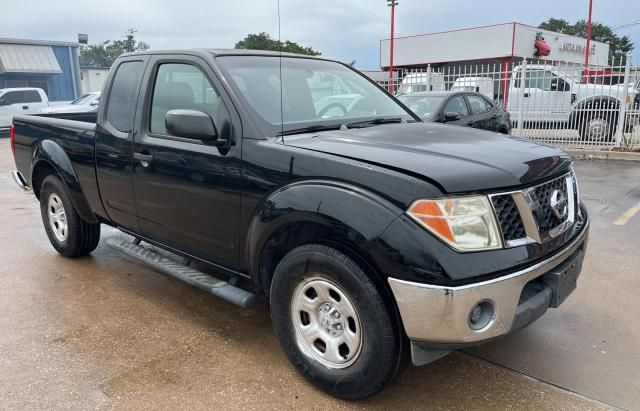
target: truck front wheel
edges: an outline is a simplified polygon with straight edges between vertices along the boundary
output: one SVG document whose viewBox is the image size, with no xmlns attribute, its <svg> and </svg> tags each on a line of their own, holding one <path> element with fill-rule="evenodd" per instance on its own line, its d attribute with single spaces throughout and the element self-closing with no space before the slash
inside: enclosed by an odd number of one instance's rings
<svg viewBox="0 0 640 411">
<path fill-rule="evenodd" d="M 617 116 L 607 112 L 588 113 L 578 126 L 578 131 L 582 140 L 586 142 L 601 142 L 603 143 L 612 141 L 615 133 L 617 121 Z"/>
<path fill-rule="evenodd" d="M 100 224 L 93 224 L 83 221 L 76 211 L 66 188 L 57 176 L 50 175 L 45 178 L 42 184 L 39 198 L 42 218 L 47 235 L 54 248 L 61 254 L 67 257 L 76 257 L 88 254 L 97 247 L 100 236 Z"/>
<path fill-rule="evenodd" d="M 366 398 L 381 390 L 394 376 L 400 368 L 402 340 L 398 324 L 392 321 L 393 317 L 379 292 L 365 271 L 348 256 L 332 248 L 322 245 L 313 244 L 297 247 L 285 256 L 276 268 L 270 290 L 271 315 L 276 332 L 287 356 L 299 372 L 314 385 L 334 396 L 350 400 Z"/>
</svg>

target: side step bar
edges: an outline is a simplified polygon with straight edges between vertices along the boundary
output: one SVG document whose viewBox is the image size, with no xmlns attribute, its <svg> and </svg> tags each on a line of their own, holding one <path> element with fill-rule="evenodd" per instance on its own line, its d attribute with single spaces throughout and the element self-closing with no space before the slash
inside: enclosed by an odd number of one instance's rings
<svg viewBox="0 0 640 411">
<path fill-rule="evenodd" d="M 139 245 L 139 241 L 137 238 L 133 243 L 123 239 L 111 238 L 107 242 L 111 247 L 139 261 L 151 266 L 172 276 L 206 291 L 225 300 L 243 308 L 247 308 L 255 304 L 257 299 L 256 295 L 226 282 L 165 257 L 152 250 Z"/>
</svg>

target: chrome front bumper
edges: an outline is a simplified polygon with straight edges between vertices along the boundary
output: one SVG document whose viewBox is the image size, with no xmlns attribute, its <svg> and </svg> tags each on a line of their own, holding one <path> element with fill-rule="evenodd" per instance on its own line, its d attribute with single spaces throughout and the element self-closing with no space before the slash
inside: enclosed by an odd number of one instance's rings
<svg viewBox="0 0 640 411">
<path fill-rule="evenodd" d="M 450 287 L 424 284 L 405 281 L 392 278 L 388 279 L 400 312 L 406 333 L 412 341 L 446 345 L 471 345 L 503 335 L 518 327 L 515 323 L 520 296 L 526 284 L 556 268 L 580 249 L 587 237 L 589 224 L 587 220 L 580 233 L 570 244 L 554 255 L 530 267 L 492 280 L 456 287 Z M 488 324 L 481 329 L 475 330 L 470 326 L 469 317 L 471 310 L 479 303 L 485 301 L 490 302 L 493 306 L 492 318 Z"/>
</svg>

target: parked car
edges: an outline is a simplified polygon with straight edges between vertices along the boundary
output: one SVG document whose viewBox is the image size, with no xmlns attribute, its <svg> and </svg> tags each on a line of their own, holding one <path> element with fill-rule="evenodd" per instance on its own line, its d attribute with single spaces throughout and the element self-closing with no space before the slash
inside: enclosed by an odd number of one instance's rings
<svg viewBox="0 0 640 411">
<path fill-rule="evenodd" d="M 411 93 L 402 95 L 397 98 L 425 121 L 443 123 L 471 127 L 506 134 L 511 134 L 511 126 L 510 115 L 501 107 L 479 93 L 450 91 L 442 92 L 427 92 Z"/>
<path fill-rule="evenodd" d="M 474 92 L 482 94 L 493 101 L 497 96 L 495 92 L 495 82 L 493 78 L 487 77 L 458 77 L 453 83 L 450 89 L 452 91 Z"/>
<path fill-rule="evenodd" d="M 624 95 L 624 84 L 582 84 L 579 77 L 571 76 L 554 65 L 526 65 L 525 80 L 521 87 L 520 77 L 523 70 L 522 66 L 514 67 L 508 91 L 507 109 L 516 120 L 521 111 L 522 121 L 537 124 L 541 127 L 568 128 L 577 130 L 582 140 L 605 142 L 613 140 L 618 122 L 618 113 L 621 105 L 631 105 L 637 98 L 639 92 L 638 85 L 628 88 L 628 94 Z M 625 131 L 631 131 L 633 121 L 625 121 Z"/>
<path fill-rule="evenodd" d="M 43 108 L 40 112 L 45 114 L 49 113 L 80 113 L 97 111 L 100 99 L 101 92 L 91 92 L 83 95 L 72 101 L 67 104 L 54 106 Z"/>
<path fill-rule="evenodd" d="M 317 57 L 248 50 L 139 51 L 118 57 L 105 83 L 105 96 L 91 122 L 70 120 L 67 114 L 15 116 L 10 139 L 17 168 L 12 178 L 39 199 L 44 228 L 53 247 L 66 258 L 90 254 L 99 244 L 101 223 L 114 227 L 136 238 L 110 237 L 109 244 L 121 252 L 244 308 L 261 296 L 269 302 L 275 332 L 294 367 L 313 384 L 339 398 L 360 399 L 378 392 L 398 373 L 408 352 L 416 366 L 432 362 L 454 349 L 480 344 L 523 328 L 563 302 L 575 288 L 586 249 L 589 226 L 588 214 L 580 201 L 571 157 L 559 149 L 466 128 L 426 123 L 365 76 L 345 64 Z M 322 118 L 313 104 L 320 94 L 307 79 L 317 75 L 362 96 L 358 105 L 338 117 Z M 219 279 L 189 266 L 192 259 L 214 268 L 226 278 Z"/>
<path fill-rule="evenodd" d="M 396 94 L 400 95 L 408 93 L 428 91 L 441 91 L 445 90 L 445 78 L 444 74 L 438 72 L 428 71 L 426 72 L 413 72 L 404 76 L 398 89 Z"/>
<path fill-rule="evenodd" d="M 49 100 L 44 90 L 37 88 L 6 88 L 0 90 L 0 132 L 7 133 L 12 117 L 18 114 L 34 114 L 39 112 L 44 108 L 49 106 Z"/>
</svg>

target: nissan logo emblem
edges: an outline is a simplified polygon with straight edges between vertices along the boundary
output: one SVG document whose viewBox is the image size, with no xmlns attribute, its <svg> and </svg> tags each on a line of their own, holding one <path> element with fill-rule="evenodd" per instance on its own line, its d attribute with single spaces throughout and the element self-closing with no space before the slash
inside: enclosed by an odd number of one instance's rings
<svg viewBox="0 0 640 411">
<path fill-rule="evenodd" d="M 553 211 L 558 219 L 562 220 L 568 215 L 567 199 L 563 193 L 559 190 L 554 190 L 551 196 L 550 205 Z"/>
</svg>

